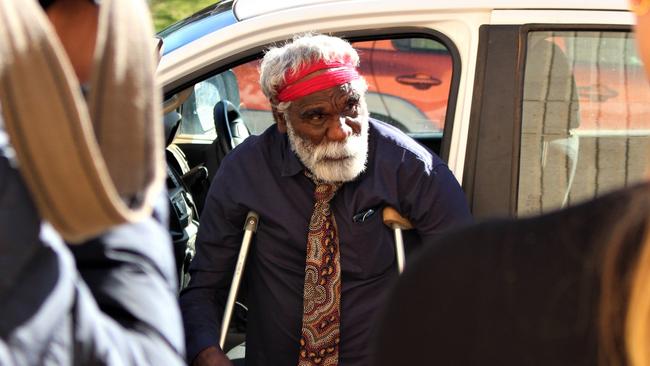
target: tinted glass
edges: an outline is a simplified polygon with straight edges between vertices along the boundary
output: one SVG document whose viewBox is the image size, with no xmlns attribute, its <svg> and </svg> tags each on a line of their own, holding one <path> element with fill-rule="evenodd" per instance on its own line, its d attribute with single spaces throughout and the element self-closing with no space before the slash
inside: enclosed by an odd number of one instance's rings
<svg viewBox="0 0 650 366">
<path fill-rule="evenodd" d="M 392 124 L 414 136 L 427 136 L 437 138 L 442 138 L 452 77 L 453 67 L 451 54 L 443 43 L 427 38 L 402 38 L 357 42 L 352 45 L 358 50 L 361 60 L 360 72 L 364 75 L 369 85 L 367 100 L 371 116 Z M 183 120 L 181 130 L 181 134 L 214 138 L 214 129 L 211 111 L 217 101 L 225 98 L 238 105 L 247 126 L 252 134 L 259 134 L 274 122 L 271 113 L 271 108 L 259 85 L 259 59 L 232 68 L 226 72 L 212 77 L 196 84 L 192 93 L 182 107 Z"/>
<path fill-rule="evenodd" d="M 194 85 L 191 92 L 180 108 L 180 112 L 182 117 L 180 135 L 186 137 L 213 140 L 216 136 L 213 113 L 215 104 L 221 100 L 225 99 L 239 105 L 239 94 L 236 76 L 231 70 L 227 71 L 211 77 Z"/>
<path fill-rule="evenodd" d="M 644 174 L 650 133 L 650 91 L 644 71 L 636 51 L 633 36 L 630 32 L 533 32 L 529 33 L 525 73 L 518 202 L 519 215 L 535 214 L 584 201 L 612 190 L 633 184 L 641 180 Z"/>
<path fill-rule="evenodd" d="M 452 77 L 453 67 L 451 54 L 443 43 L 427 38 L 405 38 L 357 42 L 353 44 L 358 51 L 361 59 L 361 71 L 369 85 L 367 98 L 370 112 L 373 117 L 392 124 L 412 135 L 434 135 L 441 136 L 443 132 Z"/>
</svg>

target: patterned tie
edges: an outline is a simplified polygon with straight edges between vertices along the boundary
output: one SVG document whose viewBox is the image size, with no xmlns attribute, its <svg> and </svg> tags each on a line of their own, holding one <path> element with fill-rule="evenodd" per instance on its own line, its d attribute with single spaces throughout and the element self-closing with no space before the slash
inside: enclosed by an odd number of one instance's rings
<svg viewBox="0 0 650 366">
<path fill-rule="evenodd" d="M 337 365 L 340 334 L 339 326 L 340 316 L 341 275 L 337 227 L 329 203 L 340 186 L 340 183 L 324 183 L 316 180 L 307 171 L 306 175 L 316 182 L 314 210 L 310 221 L 308 234 L 304 290 L 303 315 L 300 349 L 299 366 L 316 365 Z"/>
</svg>

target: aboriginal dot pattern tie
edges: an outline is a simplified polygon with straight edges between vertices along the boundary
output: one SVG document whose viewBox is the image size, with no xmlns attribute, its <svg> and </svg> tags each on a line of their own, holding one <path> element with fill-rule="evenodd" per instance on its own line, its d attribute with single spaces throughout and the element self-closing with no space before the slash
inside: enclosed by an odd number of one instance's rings
<svg viewBox="0 0 650 366">
<path fill-rule="evenodd" d="M 299 366 L 318 365 L 338 365 L 338 360 L 340 333 L 339 325 L 340 320 L 341 275 L 338 234 L 335 220 L 330 208 L 330 201 L 334 196 L 341 183 L 324 183 L 317 180 L 309 172 L 304 173 L 316 183 L 314 209 L 310 220 L 307 247 L 304 289 L 302 329 L 300 343 Z"/>
</svg>

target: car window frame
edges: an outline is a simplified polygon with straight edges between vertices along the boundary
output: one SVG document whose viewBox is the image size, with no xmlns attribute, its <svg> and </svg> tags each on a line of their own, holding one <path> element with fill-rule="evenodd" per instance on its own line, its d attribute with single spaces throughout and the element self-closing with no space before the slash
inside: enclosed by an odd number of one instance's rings
<svg viewBox="0 0 650 366">
<path fill-rule="evenodd" d="M 339 36 L 344 38 L 351 42 L 368 41 L 391 38 L 393 39 L 402 38 L 431 38 L 443 44 L 449 52 L 452 58 L 452 75 L 447 105 L 447 112 L 445 115 L 445 122 L 439 155 L 442 160 L 447 162 L 449 158 L 449 154 L 451 146 L 451 140 L 459 93 L 461 73 L 463 65 L 458 48 L 449 36 L 441 32 L 430 28 L 418 27 L 388 27 L 390 28 L 376 29 L 372 30 L 373 34 L 368 34 L 369 30 L 352 31 L 348 31 L 344 33 L 333 33 L 333 35 Z M 426 140 L 427 136 L 416 137 L 421 140 Z"/>
<path fill-rule="evenodd" d="M 621 24 L 564 24 L 533 23 L 518 25 L 481 25 L 479 32 L 478 52 L 464 170 L 463 185 L 472 213 L 476 218 L 517 217 L 519 185 L 519 168 L 521 149 L 521 132 L 523 120 L 523 100 L 525 68 L 529 33 L 537 31 L 566 31 L 632 32 L 632 26 Z M 489 145 L 496 141 L 501 143 Z M 492 48 L 488 50 L 488 43 Z"/>
<path fill-rule="evenodd" d="M 452 74 L 447 105 L 447 111 L 445 115 L 445 124 L 440 149 L 440 156 L 444 161 L 448 161 L 459 90 L 462 64 L 459 50 L 450 37 L 441 32 L 429 28 L 419 27 L 387 27 L 389 28 L 375 29 L 349 30 L 334 32 L 321 32 L 343 38 L 351 42 L 370 41 L 383 39 L 412 38 L 429 38 L 444 44 L 447 48 L 452 58 Z M 214 62 L 207 66 L 174 81 L 171 88 L 166 87 L 164 92 L 165 100 L 172 98 L 175 94 L 193 86 L 198 83 L 227 70 L 262 57 L 264 50 L 273 44 L 279 44 L 291 38 L 289 37 L 284 40 L 280 40 L 267 44 L 257 46 Z M 211 141 L 196 139 L 191 139 L 195 143 L 211 143 Z M 417 139 L 426 140 L 427 136 L 421 136 Z"/>
</svg>

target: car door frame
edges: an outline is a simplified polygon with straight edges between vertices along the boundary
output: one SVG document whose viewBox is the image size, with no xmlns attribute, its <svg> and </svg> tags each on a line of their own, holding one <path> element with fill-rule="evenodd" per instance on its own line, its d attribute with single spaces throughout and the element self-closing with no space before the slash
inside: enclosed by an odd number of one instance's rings
<svg viewBox="0 0 650 366">
<path fill-rule="evenodd" d="M 426 27 L 394 27 L 359 29 L 331 32 L 330 34 L 344 38 L 352 42 L 382 39 L 390 39 L 416 37 L 434 39 L 444 44 L 450 52 L 452 59 L 452 75 L 445 118 L 445 124 L 442 139 L 440 143 L 440 156 L 445 162 L 449 159 L 452 134 L 457 130 L 454 126 L 456 119 L 456 109 L 458 102 L 462 71 L 464 66 L 462 61 L 461 54 L 453 40 L 441 31 Z M 199 82 L 235 66 L 260 58 L 269 44 L 255 46 L 236 55 L 231 55 L 224 59 L 215 58 L 212 64 L 185 76 L 181 82 L 175 82 L 172 87 L 167 86 L 165 92 L 165 99 L 172 98 L 174 94 L 184 90 Z M 426 146 L 430 147 L 433 143 L 430 137 L 416 137 Z M 197 155 L 190 146 L 187 152 L 191 160 Z"/>
</svg>

